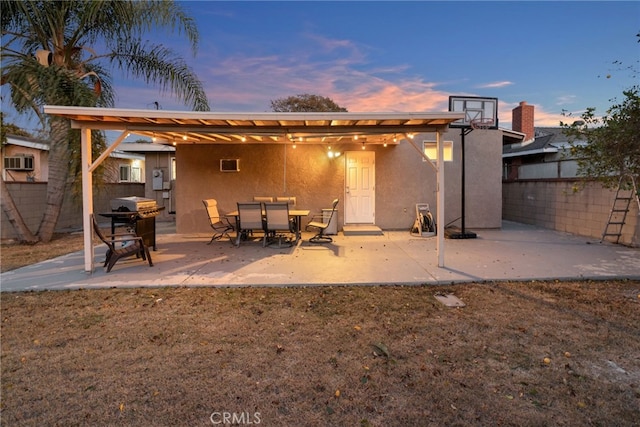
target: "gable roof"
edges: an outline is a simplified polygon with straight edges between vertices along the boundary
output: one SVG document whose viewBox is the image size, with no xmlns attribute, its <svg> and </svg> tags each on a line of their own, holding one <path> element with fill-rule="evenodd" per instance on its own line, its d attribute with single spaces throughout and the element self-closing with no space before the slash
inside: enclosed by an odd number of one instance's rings
<svg viewBox="0 0 640 427">
<path fill-rule="evenodd" d="M 506 145 L 503 148 L 503 158 L 551 153 L 557 153 L 568 144 L 568 140 L 563 128 L 557 127 L 535 127 L 535 137 L 533 141 Z"/>
</svg>

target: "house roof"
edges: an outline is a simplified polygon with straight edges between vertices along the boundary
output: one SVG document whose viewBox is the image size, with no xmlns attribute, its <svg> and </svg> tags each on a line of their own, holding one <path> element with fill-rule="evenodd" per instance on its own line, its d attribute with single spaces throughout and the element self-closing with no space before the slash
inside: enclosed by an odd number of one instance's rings
<svg viewBox="0 0 640 427">
<path fill-rule="evenodd" d="M 518 143 L 503 146 L 503 158 L 548 153 L 557 153 L 561 148 L 567 144 L 567 138 L 562 127 L 535 127 L 535 137 L 533 141 Z"/>
<path fill-rule="evenodd" d="M 7 145 L 12 145 L 44 151 L 49 151 L 50 147 L 48 143 L 33 138 L 11 135 L 7 135 Z M 115 158 L 138 160 L 143 160 L 145 159 L 144 155 L 136 153 L 135 151 L 119 150 L 121 151 L 114 151 L 110 153 L 110 157 Z M 170 149 L 174 147 L 166 147 Z"/>
<path fill-rule="evenodd" d="M 6 144 L 9 145 L 13 145 L 45 151 L 49 151 L 49 144 L 35 139 L 21 136 L 7 135 Z"/>
<path fill-rule="evenodd" d="M 403 136 L 410 133 L 442 131 L 451 123 L 464 117 L 464 112 L 449 112 L 427 113 L 418 112 L 396 113 L 270 113 L 264 112 L 244 113 L 191 112 L 179 111 L 94 108 L 58 106 L 44 106 L 45 113 L 71 119 L 73 128 L 86 128 L 106 130 L 120 130 L 156 139 L 157 143 L 167 144 L 198 143 L 285 143 L 291 141 L 318 143 L 337 142 L 348 142 L 357 138 L 358 142 L 394 144 L 394 135 Z"/>
</svg>

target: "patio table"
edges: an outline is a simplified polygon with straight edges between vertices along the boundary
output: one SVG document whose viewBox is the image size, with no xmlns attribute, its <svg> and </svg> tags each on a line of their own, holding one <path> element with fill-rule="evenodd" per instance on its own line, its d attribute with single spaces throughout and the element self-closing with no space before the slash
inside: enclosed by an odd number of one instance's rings
<svg viewBox="0 0 640 427">
<path fill-rule="evenodd" d="M 301 238 L 301 226 L 302 218 L 308 216 L 311 210 L 303 209 L 289 209 L 289 217 L 293 218 L 295 225 L 296 230 L 295 234 L 296 238 L 295 243 L 297 243 Z M 240 237 L 239 222 L 239 214 L 237 210 L 225 214 L 225 216 L 231 218 L 231 217 L 235 218 L 237 237 L 236 241 L 240 242 L 239 241 Z M 265 213 L 263 209 L 262 215 L 265 217 Z"/>
</svg>

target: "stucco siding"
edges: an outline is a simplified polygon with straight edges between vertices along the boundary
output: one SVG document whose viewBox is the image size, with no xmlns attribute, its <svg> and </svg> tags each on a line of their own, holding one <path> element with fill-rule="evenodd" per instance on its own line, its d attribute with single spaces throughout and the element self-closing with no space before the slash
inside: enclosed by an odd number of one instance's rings
<svg viewBox="0 0 640 427">
<path fill-rule="evenodd" d="M 201 145 L 178 145 L 176 152 L 177 172 L 175 192 L 177 233 L 209 232 L 209 226 L 201 199 L 216 198 L 221 212 L 236 210 L 236 202 L 252 200 L 253 196 L 296 196 L 298 206 L 316 213 L 330 206 L 331 199 L 339 197 L 338 228 L 342 227 L 344 219 L 345 152 L 362 150 L 361 144 L 344 144 L 334 148 L 343 152 L 339 158 L 328 158 L 326 146 L 300 144 L 294 149 L 291 144 Z M 409 229 L 415 219 L 415 203 L 429 203 L 435 215 L 436 209 L 436 172 L 406 140 L 397 145 L 373 145 L 364 147 L 375 152 L 376 198 L 375 223 L 383 229 Z M 497 131 L 475 131 L 466 136 L 467 187 L 466 192 L 466 228 L 500 228 L 502 207 L 501 178 L 501 133 Z M 454 161 L 445 165 L 445 224 L 460 218 L 461 179 L 460 158 L 460 130 L 451 130 L 442 140 L 454 140 Z M 240 172 L 220 172 L 220 159 L 239 159 Z M 419 145 L 424 140 L 434 139 L 435 135 L 423 134 L 415 137 Z"/>
</svg>

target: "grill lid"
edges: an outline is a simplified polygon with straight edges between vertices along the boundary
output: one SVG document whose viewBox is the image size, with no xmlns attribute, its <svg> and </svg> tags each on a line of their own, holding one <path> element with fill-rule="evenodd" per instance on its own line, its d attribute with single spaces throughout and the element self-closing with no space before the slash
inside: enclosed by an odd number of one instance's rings
<svg viewBox="0 0 640 427">
<path fill-rule="evenodd" d="M 137 211 L 156 208 L 157 204 L 155 200 L 136 196 L 131 196 L 129 197 L 125 197 L 112 199 L 110 203 L 112 211 L 127 211 Z"/>
</svg>

